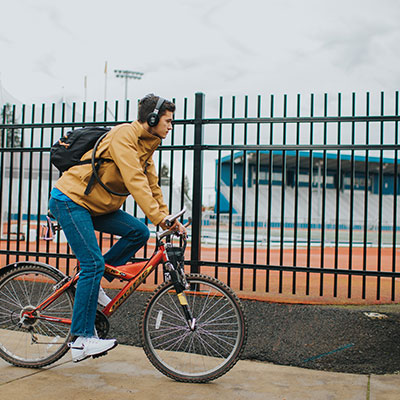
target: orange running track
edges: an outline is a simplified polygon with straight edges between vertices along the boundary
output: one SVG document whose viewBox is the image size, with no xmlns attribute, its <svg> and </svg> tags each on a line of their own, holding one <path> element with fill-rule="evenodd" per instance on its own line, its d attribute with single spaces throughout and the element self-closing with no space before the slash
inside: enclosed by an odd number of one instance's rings
<svg viewBox="0 0 400 400">
<path fill-rule="evenodd" d="M 228 284 L 242 298 L 266 301 L 314 304 L 376 304 L 400 302 L 400 280 L 389 277 L 368 277 L 313 273 L 285 271 L 283 272 L 247 269 L 206 266 L 202 266 L 199 272 L 213 276 L 217 273 L 219 279 Z M 378 248 L 368 248 L 364 268 L 363 248 L 352 248 L 352 256 L 350 260 L 348 247 L 339 247 L 337 261 L 338 270 L 348 270 L 350 263 L 353 270 L 377 271 L 378 261 L 382 272 L 400 271 L 400 250 L 396 248 L 395 255 L 396 265 L 393 267 L 393 248 L 382 248 L 378 254 Z M 61 259 L 57 261 L 55 254 L 67 254 L 67 245 L 63 243 L 58 245 L 53 242 L 40 241 L 40 243 L 13 240 L 0 242 L 0 249 L 9 251 L 51 253 L 50 257 L 29 257 L 29 261 L 40 261 L 54 266 L 65 272 L 72 274 L 76 264 L 75 260 Z M 221 263 L 229 261 L 240 265 L 242 259 L 245 264 L 254 264 L 254 248 L 245 248 L 242 255 L 241 248 L 231 248 L 229 260 L 228 248 L 219 247 L 217 260 Z M 321 268 L 321 247 L 312 247 L 308 257 L 306 248 L 296 248 L 296 266 L 303 267 Z M 269 250 L 269 265 L 281 265 L 281 257 L 285 266 L 293 266 L 293 249 L 285 249 L 281 252 L 279 248 Z M 335 269 L 335 248 L 324 248 L 323 262 L 324 268 Z M 162 280 L 162 268 L 159 268 L 157 276 L 150 276 L 145 284 L 139 289 L 152 291 Z M 216 248 L 204 246 L 200 255 L 202 261 L 215 262 Z M 24 261 L 28 258 L 24 255 L 4 255 L 0 257 L 1 266 L 17 261 Z M 256 250 L 256 263 L 266 266 L 267 252 L 264 248 Z M 149 257 L 154 249 L 154 240 L 150 239 L 146 254 L 141 250 L 136 257 Z M 103 281 L 104 287 L 120 287 L 121 283 Z M 109 240 L 103 239 L 103 252 L 111 246 Z M 186 251 L 186 259 L 190 259 L 190 247 Z M 391 298 L 394 290 L 394 300 Z M 186 269 L 190 272 L 190 265 Z M 335 293 L 335 281 L 337 289 Z M 241 277 L 243 283 L 241 288 Z"/>
</svg>

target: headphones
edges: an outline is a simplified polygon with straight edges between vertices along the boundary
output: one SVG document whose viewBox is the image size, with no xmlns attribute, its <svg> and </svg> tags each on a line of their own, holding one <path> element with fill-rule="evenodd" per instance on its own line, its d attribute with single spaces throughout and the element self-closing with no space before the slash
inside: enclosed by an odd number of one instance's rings
<svg viewBox="0 0 400 400">
<path fill-rule="evenodd" d="M 150 113 L 147 117 L 147 122 L 150 127 L 154 127 L 158 124 L 160 119 L 159 112 L 163 104 L 166 100 L 164 98 L 160 97 L 159 97 L 155 107 L 154 111 Z"/>
</svg>

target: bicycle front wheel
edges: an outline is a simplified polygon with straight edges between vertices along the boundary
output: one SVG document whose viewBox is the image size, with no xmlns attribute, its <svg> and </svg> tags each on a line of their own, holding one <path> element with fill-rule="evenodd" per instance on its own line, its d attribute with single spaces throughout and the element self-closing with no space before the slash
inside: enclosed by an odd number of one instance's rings
<svg viewBox="0 0 400 400">
<path fill-rule="evenodd" d="M 0 357 L 16 366 L 27 367 L 41 367 L 51 364 L 63 356 L 68 350 L 67 344 L 70 339 L 70 324 L 55 322 L 41 319 L 42 313 L 49 317 L 71 319 L 73 307 L 73 296 L 69 290 L 65 291 L 44 310 L 37 311 L 33 314 L 35 318 L 23 319 L 24 312 L 35 310 L 41 303 L 55 292 L 55 287 L 62 279 L 63 275 L 53 268 L 44 264 L 27 262 L 17 264 L 2 276 L 0 283 Z"/>
<path fill-rule="evenodd" d="M 187 280 L 190 285 L 190 290 L 184 291 L 193 317 L 196 321 L 194 331 L 189 327 L 178 297 L 171 282 L 164 283 L 156 290 L 146 305 L 143 315 L 141 327 L 142 343 L 147 356 L 154 366 L 164 374 L 178 381 L 197 383 L 208 382 L 221 376 L 231 369 L 237 362 L 244 348 L 247 336 L 247 325 L 243 309 L 239 300 L 232 290 L 217 279 L 202 275 L 194 274 L 187 276 Z"/>
</svg>

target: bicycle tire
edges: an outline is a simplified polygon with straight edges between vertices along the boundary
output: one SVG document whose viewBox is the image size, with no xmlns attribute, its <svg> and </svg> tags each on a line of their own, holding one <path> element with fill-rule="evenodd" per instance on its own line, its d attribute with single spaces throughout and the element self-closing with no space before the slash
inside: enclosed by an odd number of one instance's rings
<svg viewBox="0 0 400 400">
<path fill-rule="evenodd" d="M 8 267 L 7 271 L 1 276 L 0 285 L 0 356 L 6 361 L 16 366 L 22 367 L 39 368 L 53 363 L 62 357 L 68 350 L 68 343 L 71 339 L 69 324 L 62 324 L 39 319 L 29 320 L 20 325 L 22 311 L 34 308 L 55 291 L 54 286 L 65 277 L 61 272 L 46 264 L 31 262 L 21 262 Z M 73 302 L 73 293 L 68 289 L 45 309 L 45 315 L 63 318 L 72 318 Z"/>
<path fill-rule="evenodd" d="M 196 328 L 193 332 L 189 328 L 172 283 L 167 281 L 159 286 L 148 301 L 144 309 L 141 324 L 141 338 L 144 350 L 149 360 L 160 372 L 177 381 L 195 383 L 204 383 L 214 380 L 228 372 L 238 361 L 243 351 L 247 338 L 247 324 L 243 308 L 237 296 L 228 286 L 214 278 L 198 274 L 187 275 L 187 280 L 191 288 L 185 292 L 193 317 L 196 318 Z"/>
</svg>

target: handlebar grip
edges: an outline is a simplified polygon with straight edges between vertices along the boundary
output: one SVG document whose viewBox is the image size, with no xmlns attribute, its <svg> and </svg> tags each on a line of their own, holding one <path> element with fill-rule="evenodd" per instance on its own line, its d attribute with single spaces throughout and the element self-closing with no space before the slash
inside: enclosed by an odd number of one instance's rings
<svg viewBox="0 0 400 400">
<path fill-rule="evenodd" d="M 177 219 L 181 216 L 186 212 L 186 207 L 184 207 L 184 208 L 174 215 L 171 216 L 165 220 L 165 225 L 166 223 L 167 227 L 171 227 L 176 219 Z"/>
</svg>

